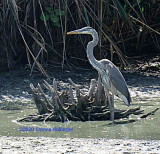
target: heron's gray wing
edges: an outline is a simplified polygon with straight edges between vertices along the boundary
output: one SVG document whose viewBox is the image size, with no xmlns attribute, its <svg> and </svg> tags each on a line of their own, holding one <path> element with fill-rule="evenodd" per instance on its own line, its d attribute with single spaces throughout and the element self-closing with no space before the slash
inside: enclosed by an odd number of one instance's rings
<svg viewBox="0 0 160 154">
<path fill-rule="evenodd" d="M 130 96 L 127 85 L 123 76 L 121 73 L 112 62 L 108 61 L 104 61 L 105 64 L 105 68 L 107 72 L 108 70 L 108 74 L 110 78 L 110 80 L 116 89 L 124 95 L 128 100 L 129 102 L 130 100 Z"/>
</svg>

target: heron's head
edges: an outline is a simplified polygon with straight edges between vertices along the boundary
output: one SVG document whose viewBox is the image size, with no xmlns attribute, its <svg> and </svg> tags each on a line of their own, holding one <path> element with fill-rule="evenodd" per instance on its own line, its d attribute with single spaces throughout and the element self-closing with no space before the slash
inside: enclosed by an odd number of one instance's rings
<svg viewBox="0 0 160 154">
<path fill-rule="evenodd" d="M 78 34 L 92 34 L 92 33 L 94 29 L 91 27 L 88 26 L 77 30 L 76 30 L 68 32 L 67 31 L 67 35 Z"/>
</svg>

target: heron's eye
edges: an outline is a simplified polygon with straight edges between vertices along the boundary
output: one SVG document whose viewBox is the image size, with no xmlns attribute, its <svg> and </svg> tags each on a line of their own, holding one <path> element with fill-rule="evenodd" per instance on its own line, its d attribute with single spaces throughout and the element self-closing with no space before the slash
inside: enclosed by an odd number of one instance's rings
<svg viewBox="0 0 160 154">
<path fill-rule="evenodd" d="M 89 28 L 84 31 L 90 31 L 92 29 Z"/>
</svg>

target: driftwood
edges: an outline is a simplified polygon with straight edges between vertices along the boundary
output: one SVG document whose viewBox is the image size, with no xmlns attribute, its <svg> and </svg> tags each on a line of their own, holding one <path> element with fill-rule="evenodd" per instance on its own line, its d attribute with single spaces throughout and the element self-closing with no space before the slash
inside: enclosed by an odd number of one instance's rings
<svg viewBox="0 0 160 154">
<path fill-rule="evenodd" d="M 51 100 L 45 93 L 39 83 L 36 88 L 31 83 L 30 86 L 31 88 L 33 93 L 34 101 L 38 110 L 38 115 L 31 115 L 25 118 L 20 119 L 17 121 L 50 121 L 54 121 L 63 122 L 68 120 L 77 121 L 85 121 L 106 120 L 110 120 L 110 111 L 108 107 L 107 102 L 108 102 L 105 96 L 104 88 L 102 85 L 100 80 L 98 78 L 98 82 L 94 79 L 91 80 L 90 87 L 87 94 L 85 94 L 70 78 L 69 81 L 71 85 L 69 86 L 67 91 L 63 91 L 59 92 L 57 89 L 57 84 L 56 80 L 53 80 L 53 84 L 51 85 L 46 81 L 44 81 L 43 86 L 51 93 L 52 97 Z M 137 107 L 137 108 L 125 110 L 116 110 L 115 108 L 115 119 L 127 118 L 130 114 L 134 114 L 136 115 L 141 114 L 144 112 L 139 108 L 141 107 Z M 151 114 L 145 115 L 141 118 L 146 117 Z M 75 95 L 74 93 L 75 90 Z"/>
</svg>

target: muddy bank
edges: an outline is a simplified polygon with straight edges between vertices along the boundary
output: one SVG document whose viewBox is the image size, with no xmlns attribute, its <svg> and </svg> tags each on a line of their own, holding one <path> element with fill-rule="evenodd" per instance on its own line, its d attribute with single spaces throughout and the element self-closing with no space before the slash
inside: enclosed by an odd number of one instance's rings
<svg viewBox="0 0 160 154">
<path fill-rule="evenodd" d="M 160 151 L 160 140 L 130 140 L 110 139 L 104 139 L 98 138 L 100 139 L 80 138 L 56 138 L 36 137 L 8 137 L 4 136 L 6 137 L 0 137 L 0 152 L 5 153 L 34 153 L 73 153 L 119 153 L 131 152 L 136 153 L 159 153 Z"/>
<path fill-rule="evenodd" d="M 18 69 L 7 72 L 1 72 L 0 75 L 0 108 L 5 109 L 4 104 L 8 104 L 8 109 L 13 106 L 13 110 L 17 108 L 21 109 L 22 106 L 26 106 L 31 104 L 33 103 L 32 98 L 32 92 L 30 87 L 30 83 L 32 83 L 36 86 L 39 82 L 42 86 L 43 80 L 45 80 L 49 83 L 53 83 L 52 82 L 54 78 L 57 80 L 58 84 L 58 90 L 64 90 L 68 88 L 69 84 L 68 78 L 72 79 L 74 83 L 78 84 L 83 91 L 83 92 L 87 92 L 88 87 L 89 89 L 90 80 L 94 78 L 95 79 L 97 79 L 98 75 L 96 70 L 92 69 L 82 70 L 84 69 L 68 70 L 64 70 L 55 68 L 51 68 L 47 70 L 47 74 L 50 76 L 47 78 L 40 74 L 40 72 L 33 72 L 31 77 L 30 74 L 30 70 L 27 69 L 29 68 L 16 68 Z M 150 74 L 146 73 L 142 74 L 136 73 L 123 73 L 125 79 L 128 85 L 133 100 L 136 100 L 136 103 L 140 103 L 145 100 L 146 101 L 155 100 L 159 99 L 160 93 L 160 75 L 159 77 L 157 73 Z M 14 109 L 14 105 L 16 106 Z"/>
</svg>

